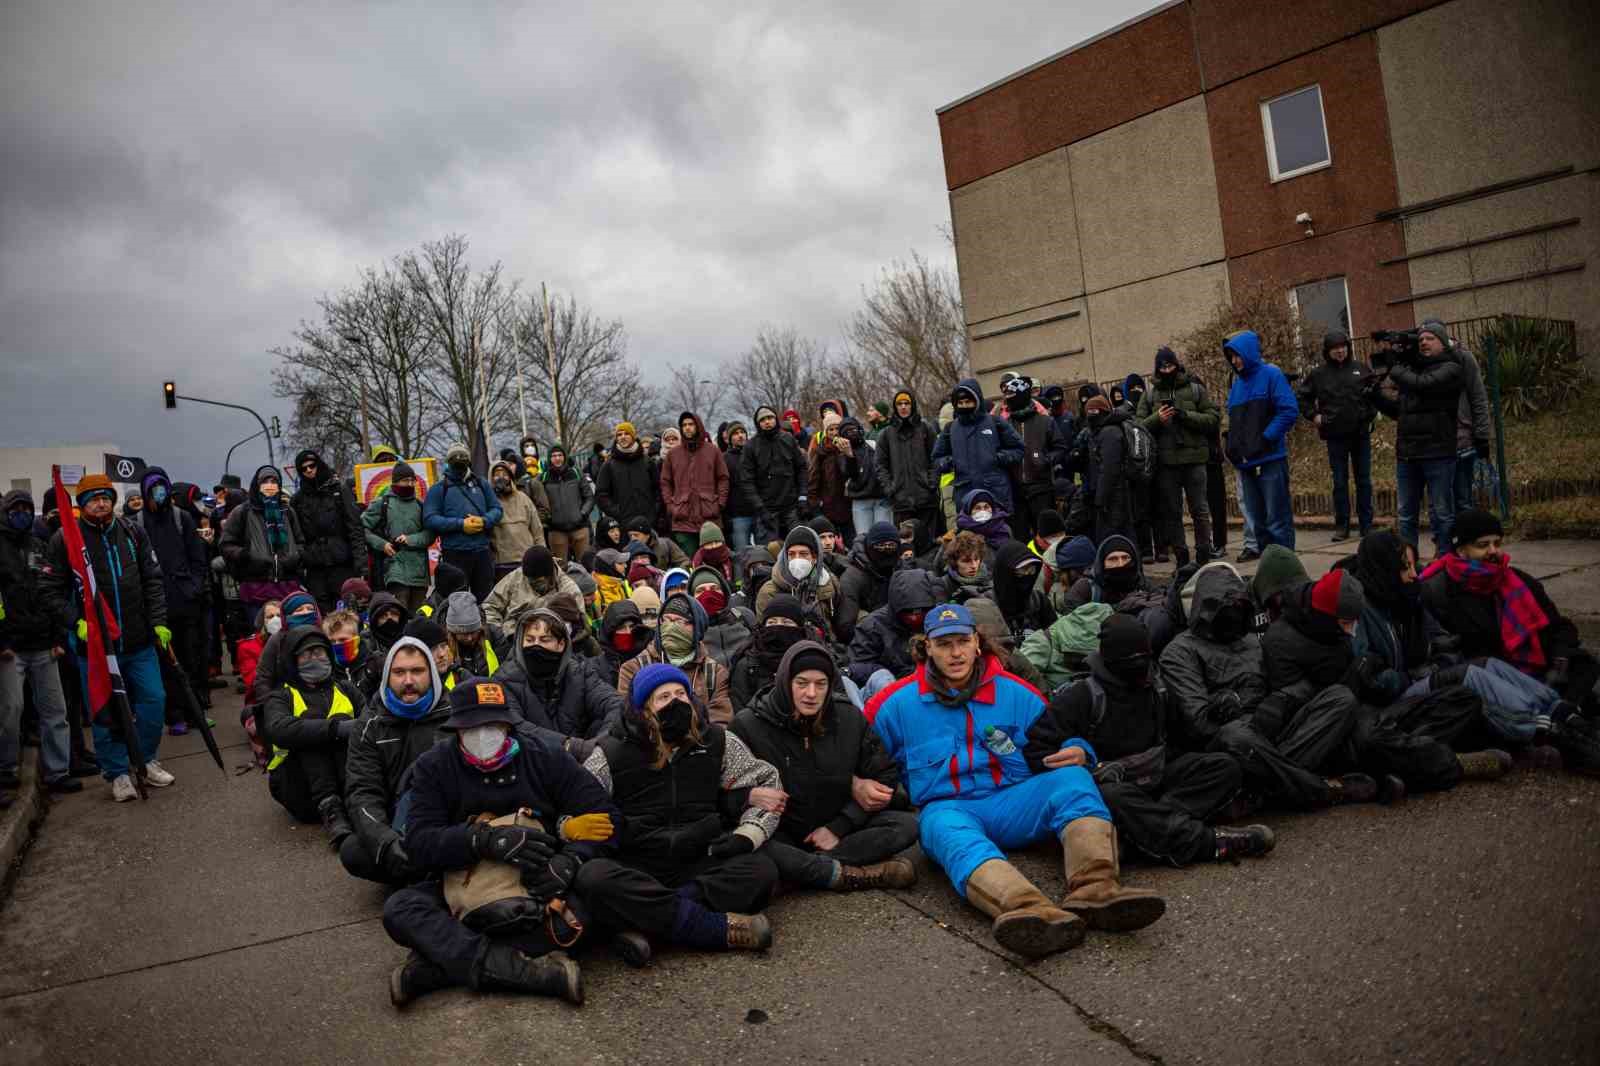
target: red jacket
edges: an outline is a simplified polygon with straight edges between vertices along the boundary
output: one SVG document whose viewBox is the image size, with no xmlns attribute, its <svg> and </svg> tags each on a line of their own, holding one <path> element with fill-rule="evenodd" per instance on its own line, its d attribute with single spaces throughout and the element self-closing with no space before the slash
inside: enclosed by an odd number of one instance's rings
<svg viewBox="0 0 1600 1066">
<path fill-rule="evenodd" d="M 708 521 L 719 522 L 728 500 L 730 485 L 727 467 L 713 440 L 708 439 L 705 429 L 697 416 L 685 411 L 678 419 L 691 418 L 699 429 L 694 446 L 686 441 L 671 451 L 662 465 L 660 480 L 662 497 L 671 519 L 671 528 L 674 532 L 698 534 L 703 523 Z"/>
<path fill-rule="evenodd" d="M 263 643 L 257 636 L 253 635 L 238 642 L 236 653 L 236 666 L 248 692 L 253 689 L 259 661 L 263 648 Z"/>
</svg>

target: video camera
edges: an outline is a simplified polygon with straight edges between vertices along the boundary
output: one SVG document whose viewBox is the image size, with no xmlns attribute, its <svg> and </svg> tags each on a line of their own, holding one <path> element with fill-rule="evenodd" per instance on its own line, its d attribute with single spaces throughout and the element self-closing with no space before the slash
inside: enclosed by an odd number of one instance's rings
<svg viewBox="0 0 1600 1066">
<path fill-rule="evenodd" d="M 1391 365 L 1395 362 L 1411 363 L 1420 360 L 1420 330 L 1379 330 L 1372 331 L 1371 338 L 1374 343 L 1387 343 L 1392 347 L 1387 351 L 1375 348 L 1371 360 L 1374 366 Z"/>
</svg>

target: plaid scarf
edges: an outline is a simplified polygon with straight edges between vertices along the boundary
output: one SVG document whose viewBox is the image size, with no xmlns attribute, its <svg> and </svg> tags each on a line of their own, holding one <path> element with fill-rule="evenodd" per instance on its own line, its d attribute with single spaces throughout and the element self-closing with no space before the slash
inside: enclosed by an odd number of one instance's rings
<svg viewBox="0 0 1600 1066">
<path fill-rule="evenodd" d="M 1530 673 L 1546 666 L 1546 658 L 1538 632 L 1549 624 L 1550 620 L 1522 578 L 1511 568 L 1509 555 L 1502 554 L 1496 564 L 1466 559 L 1451 551 L 1427 566 L 1422 575 L 1424 579 L 1442 570 L 1450 580 L 1462 586 L 1473 595 L 1481 597 L 1496 597 L 1502 644 L 1506 659 L 1523 671 Z"/>
</svg>

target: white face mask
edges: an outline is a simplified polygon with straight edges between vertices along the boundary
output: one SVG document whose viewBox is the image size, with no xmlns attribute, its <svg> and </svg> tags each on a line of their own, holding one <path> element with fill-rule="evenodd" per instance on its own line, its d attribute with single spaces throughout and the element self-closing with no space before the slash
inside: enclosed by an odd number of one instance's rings
<svg viewBox="0 0 1600 1066">
<path fill-rule="evenodd" d="M 282 627 L 282 620 L 281 616 L 273 616 L 266 621 L 264 627 L 266 633 L 270 636 L 278 633 Z"/>
<path fill-rule="evenodd" d="M 788 560 L 788 566 L 791 576 L 796 580 L 803 580 L 810 575 L 814 565 L 812 559 L 802 557 Z"/>
<path fill-rule="evenodd" d="M 508 733 L 508 727 L 503 724 L 491 723 L 462 730 L 459 735 L 462 747 L 469 754 L 482 761 L 487 761 L 499 754 Z"/>
<path fill-rule="evenodd" d="M 971 516 L 974 522 L 981 525 L 990 521 L 993 516 L 993 511 L 986 509 L 974 510 Z"/>
</svg>

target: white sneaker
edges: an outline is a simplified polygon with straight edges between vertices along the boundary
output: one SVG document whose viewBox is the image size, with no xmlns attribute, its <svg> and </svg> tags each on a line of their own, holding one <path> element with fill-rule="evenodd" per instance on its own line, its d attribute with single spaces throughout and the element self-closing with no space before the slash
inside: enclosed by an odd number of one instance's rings
<svg viewBox="0 0 1600 1066">
<path fill-rule="evenodd" d="M 138 798 L 138 793 L 129 775 L 123 774 L 115 778 L 111 785 L 112 798 L 117 803 L 132 801 Z"/>
<path fill-rule="evenodd" d="M 148 760 L 145 765 L 145 783 L 150 786 L 160 788 L 168 787 L 174 783 L 175 777 L 167 771 L 156 760 Z"/>
</svg>

